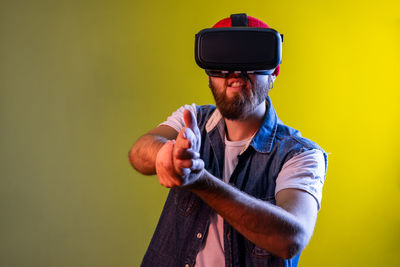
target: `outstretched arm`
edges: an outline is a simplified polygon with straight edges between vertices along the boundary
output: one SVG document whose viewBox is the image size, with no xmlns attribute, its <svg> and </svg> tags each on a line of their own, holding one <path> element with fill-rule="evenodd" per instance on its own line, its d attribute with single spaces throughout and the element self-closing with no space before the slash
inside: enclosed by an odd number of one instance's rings
<svg viewBox="0 0 400 267">
<path fill-rule="evenodd" d="M 155 163 L 157 154 L 161 147 L 169 140 L 177 139 L 178 132 L 170 126 L 164 125 L 160 125 L 139 138 L 135 143 L 129 152 L 129 160 L 132 166 L 138 171 L 143 174 L 148 175 L 152 175 L 156 174 L 156 170 Z"/>
<path fill-rule="evenodd" d="M 267 250 L 270 252 L 283 258 L 290 258 L 298 254 L 308 243 L 313 231 L 316 219 L 317 211 L 317 205 L 315 199 L 309 194 L 303 191 L 295 189 L 284 189 L 277 193 L 276 200 L 276 205 L 255 198 L 218 179 L 205 171 L 202 176 L 188 188 L 193 192 L 199 196 L 231 225 L 244 236 L 258 246 Z"/>
</svg>

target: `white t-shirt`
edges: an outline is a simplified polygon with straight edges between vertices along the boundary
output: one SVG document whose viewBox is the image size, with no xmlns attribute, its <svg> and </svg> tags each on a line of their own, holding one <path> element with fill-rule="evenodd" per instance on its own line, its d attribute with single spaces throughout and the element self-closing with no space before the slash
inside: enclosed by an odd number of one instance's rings
<svg viewBox="0 0 400 267">
<path fill-rule="evenodd" d="M 275 196 L 280 191 L 287 188 L 294 188 L 303 190 L 311 194 L 317 200 L 318 209 L 320 209 L 322 195 L 322 191 L 325 175 L 325 162 L 323 154 L 320 150 L 314 149 L 296 155 L 287 161 L 283 166 L 276 180 Z M 225 266 L 223 228 L 223 219 L 220 215 L 213 213 L 210 219 L 210 223 L 207 236 L 204 247 L 198 254 L 196 258 L 196 267 L 221 266 Z M 237 141 L 230 141 L 225 138 L 225 154 L 223 176 L 224 182 L 228 183 L 229 179 L 235 168 L 238 162 L 238 156 L 249 143 L 252 139 Z M 164 122 L 159 125 L 167 125 L 173 128 L 179 132 L 184 127 L 183 114 L 184 109 L 188 109 L 196 115 L 196 104 L 182 106 L 176 111 Z"/>
</svg>

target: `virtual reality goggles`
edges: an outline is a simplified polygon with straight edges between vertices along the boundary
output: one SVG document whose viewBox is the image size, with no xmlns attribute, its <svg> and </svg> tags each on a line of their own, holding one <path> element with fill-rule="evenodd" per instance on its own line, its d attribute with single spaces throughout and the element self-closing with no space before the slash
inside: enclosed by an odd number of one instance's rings
<svg viewBox="0 0 400 267">
<path fill-rule="evenodd" d="M 232 27 L 220 28 L 209 28 L 201 30 L 195 37 L 195 59 L 197 64 L 202 68 L 206 70 L 207 74 L 220 71 L 231 72 L 243 72 L 259 74 L 272 74 L 277 66 L 281 63 L 283 35 L 280 35 L 276 30 L 269 28 L 263 28 L 247 27 L 247 16 L 243 14 L 231 15 Z"/>
</svg>

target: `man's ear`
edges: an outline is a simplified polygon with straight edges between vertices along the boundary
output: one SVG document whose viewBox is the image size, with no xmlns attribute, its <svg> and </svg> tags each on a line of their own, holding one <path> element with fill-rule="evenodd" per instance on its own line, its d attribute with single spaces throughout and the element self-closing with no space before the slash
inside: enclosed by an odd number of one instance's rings
<svg viewBox="0 0 400 267">
<path fill-rule="evenodd" d="M 268 80 L 269 84 L 268 86 L 270 87 L 267 89 L 271 90 L 274 86 L 274 84 L 276 77 L 276 76 L 272 74 L 271 76 L 270 74 Z"/>
</svg>

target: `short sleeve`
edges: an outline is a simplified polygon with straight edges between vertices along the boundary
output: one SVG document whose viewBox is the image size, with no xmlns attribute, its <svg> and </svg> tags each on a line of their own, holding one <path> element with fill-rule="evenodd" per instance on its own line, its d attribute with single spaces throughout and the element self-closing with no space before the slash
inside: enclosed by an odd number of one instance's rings
<svg viewBox="0 0 400 267">
<path fill-rule="evenodd" d="M 312 150 L 309 150 L 296 155 L 290 159 L 283 165 L 282 169 L 278 175 L 276 182 L 275 195 L 281 190 L 289 188 L 301 189 L 311 194 L 316 199 L 318 206 L 318 210 L 321 208 L 322 190 L 325 178 L 325 160 L 322 151 L 315 149 Z"/>
<path fill-rule="evenodd" d="M 178 132 L 185 126 L 183 118 L 183 113 L 185 109 L 186 109 L 190 110 L 197 118 L 197 108 L 196 104 L 193 103 L 192 105 L 185 105 L 179 108 L 179 109 L 172 113 L 172 115 L 168 117 L 166 121 L 165 121 L 158 125 L 167 125 L 173 128 Z"/>
</svg>

